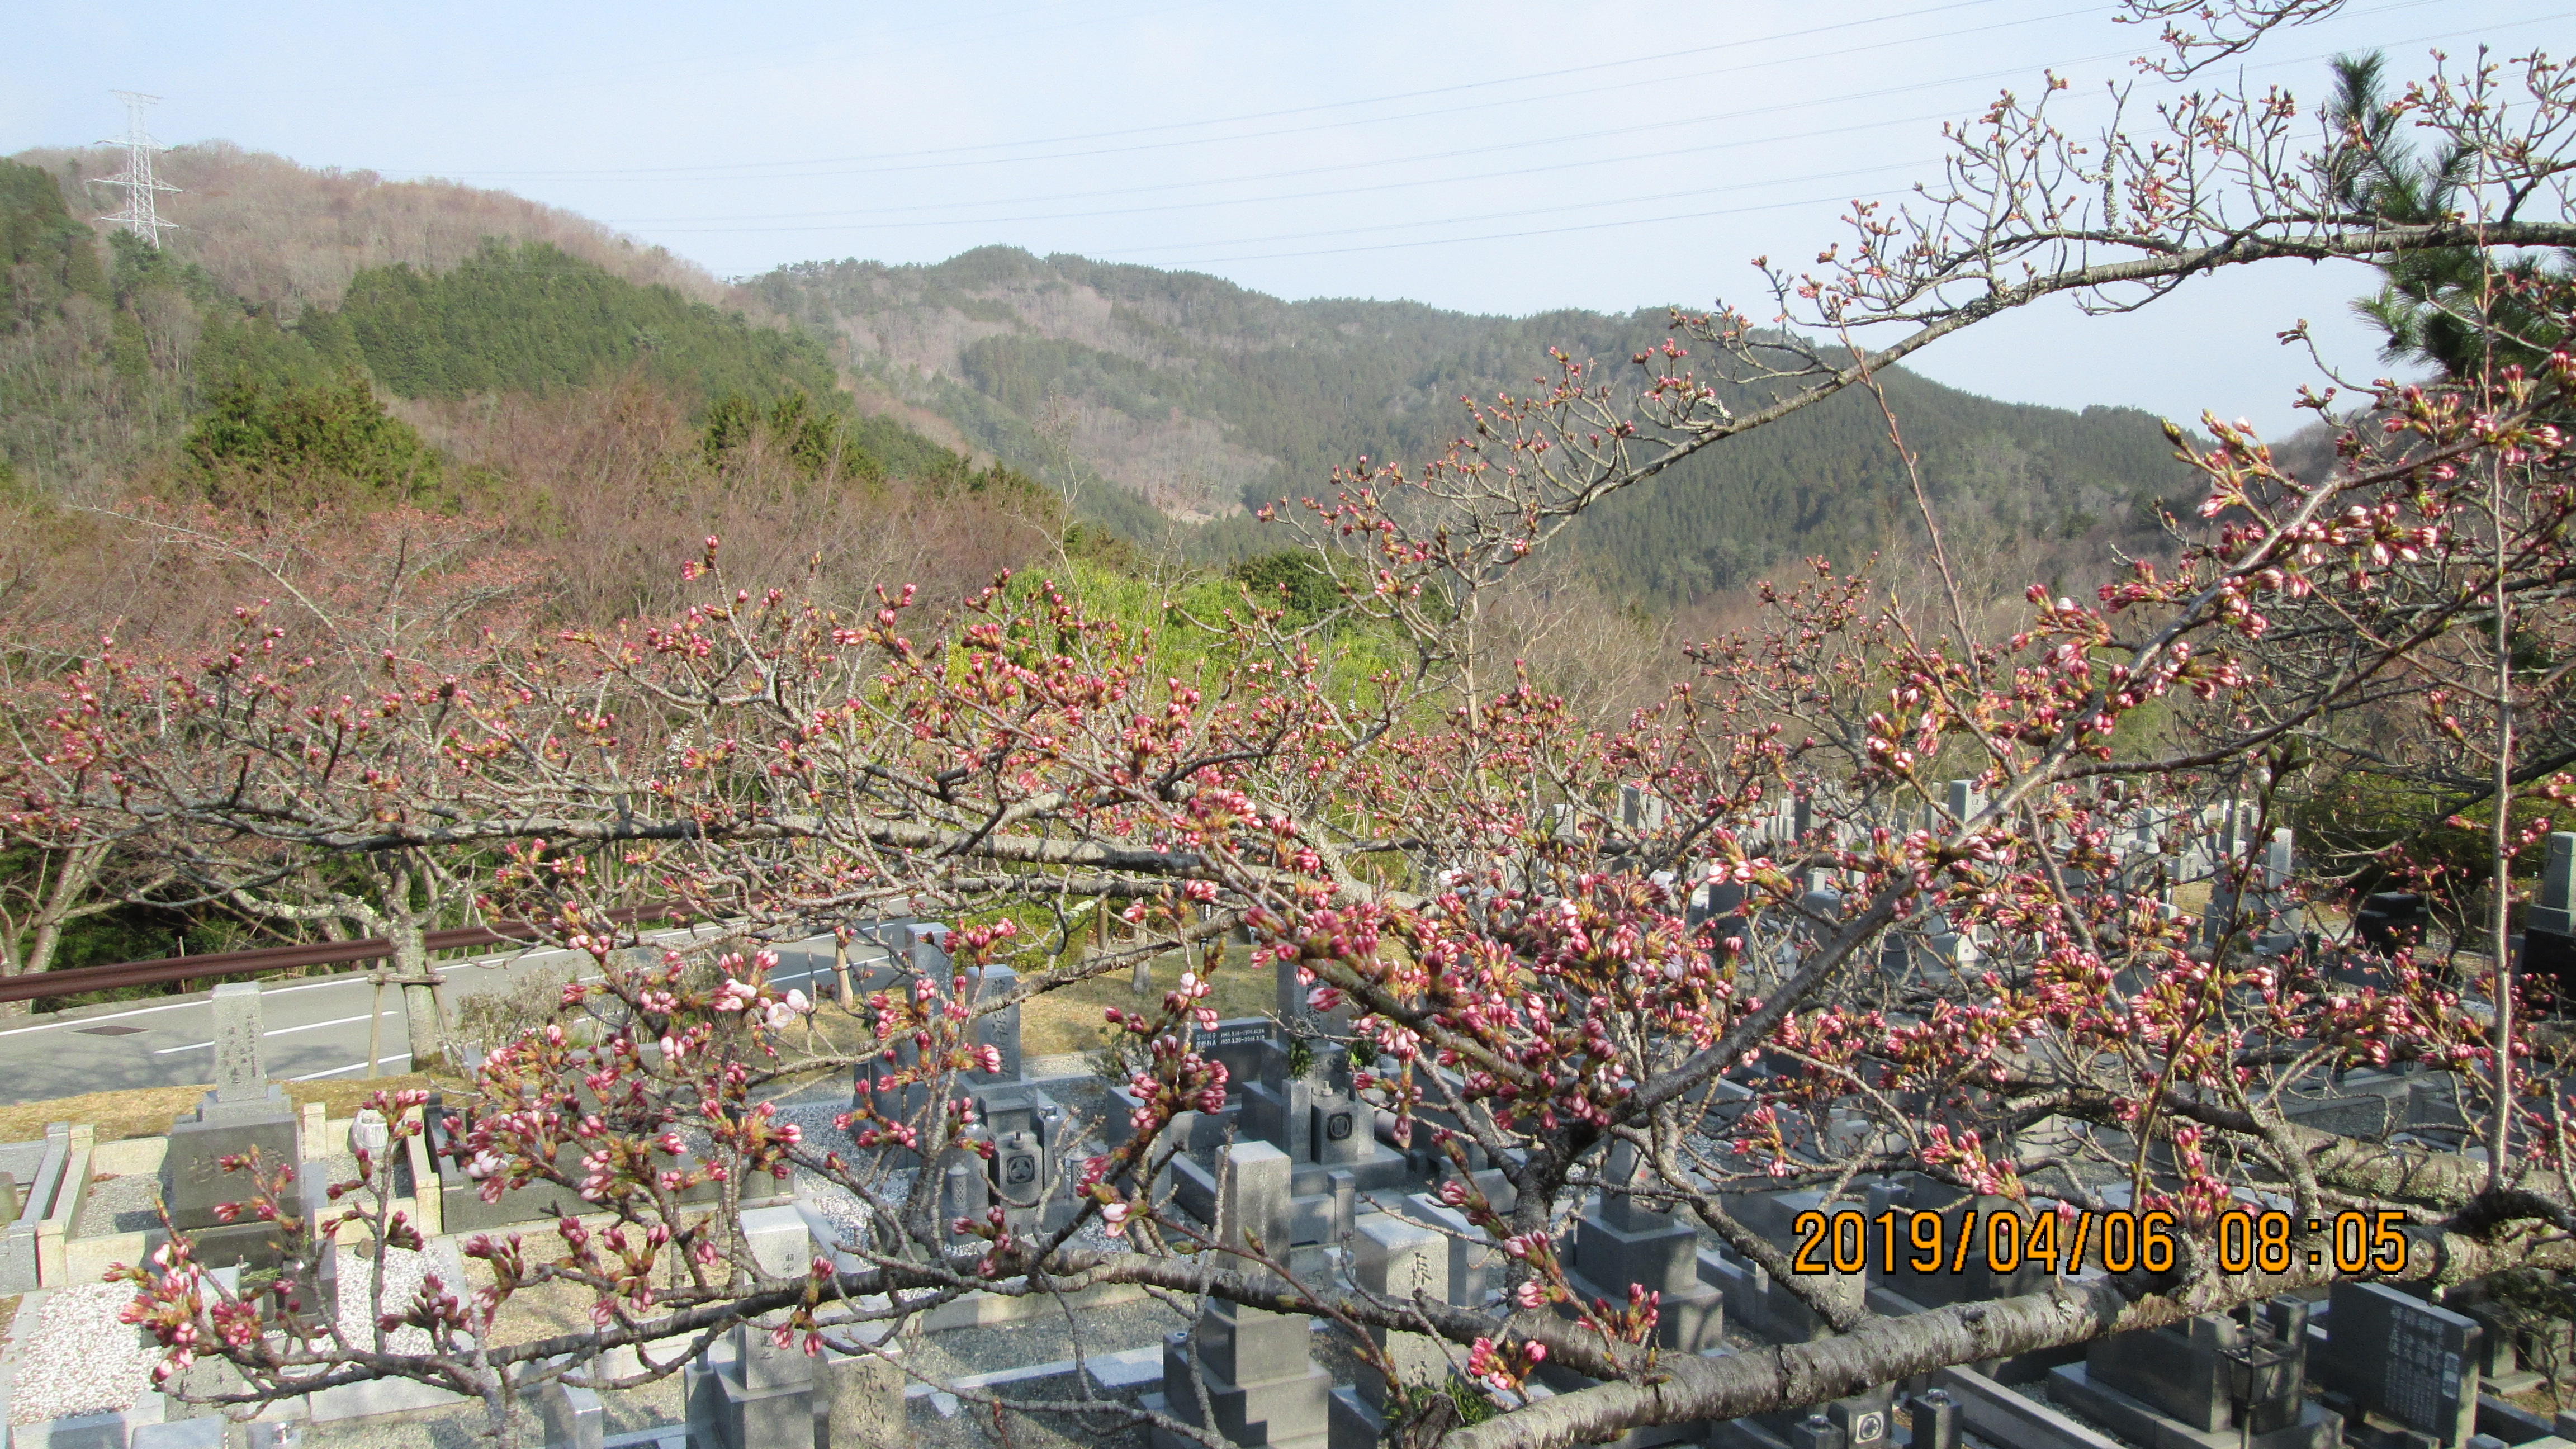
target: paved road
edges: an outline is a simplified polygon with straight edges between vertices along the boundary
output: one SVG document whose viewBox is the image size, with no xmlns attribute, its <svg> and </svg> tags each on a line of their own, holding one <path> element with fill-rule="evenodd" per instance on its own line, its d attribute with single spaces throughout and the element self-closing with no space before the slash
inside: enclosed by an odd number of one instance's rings
<svg viewBox="0 0 2576 1449">
<path fill-rule="evenodd" d="M 205 995 L 84 1014 L 22 1018 L 23 1024 L 0 1029 L 0 1103 L 10 1104 L 110 1090 L 207 1083 L 212 1073 L 211 1015 Z M 363 974 L 272 984 L 262 993 L 265 1061 L 272 1079 L 302 1082 L 365 1073 L 375 990 Z M 460 997 L 505 989 L 537 972 L 559 973 L 581 958 L 570 952 L 546 951 L 439 962 L 450 1018 Z M 773 979 L 784 988 L 830 979 L 832 954 L 829 938 L 781 948 L 781 967 Z M 410 1071 L 409 1035 L 398 992 L 388 987 L 383 996 L 378 1067 L 389 1074 Z M 871 948 L 854 951 L 854 961 L 872 960 Z"/>
</svg>

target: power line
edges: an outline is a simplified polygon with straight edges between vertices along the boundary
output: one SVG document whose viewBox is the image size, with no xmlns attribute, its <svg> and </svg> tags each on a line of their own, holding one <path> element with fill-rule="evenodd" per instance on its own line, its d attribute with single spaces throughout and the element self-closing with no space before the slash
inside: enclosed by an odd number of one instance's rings
<svg viewBox="0 0 2576 1449">
<path fill-rule="evenodd" d="M 939 162 L 942 158 L 986 151 L 1052 146 L 1275 119 L 1461 93 L 1729 51 L 1886 22 L 1887 17 L 1871 17 L 1686 49 L 1391 94 L 1227 116 L 1015 141 L 780 161 L 555 171 L 389 171 L 385 174 L 478 176 L 500 178 L 584 179 L 629 176 L 654 176 L 678 179 L 729 177 L 768 179 L 807 174 L 851 174 L 778 171 L 772 168 L 840 166 L 883 161 L 918 161 L 945 164 L 997 164 L 1116 153 L 1149 147 L 997 158 L 973 163 Z M 1765 66 L 1789 65 L 2093 13 L 2093 6 L 1983 25 L 1763 62 Z M 1162 146 L 1247 140 L 1333 127 L 1376 124 L 1484 108 L 1478 106 L 1329 123 L 1329 127 L 1308 127 L 1157 143 Z M 1907 12 L 1911 17 L 1985 5 L 1999 0 L 1956 0 Z M 1494 104 L 1513 104 L 1595 93 L 1610 86 L 1511 98 Z M 1731 67 L 1660 78 L 1663 83 L 1739 72 Z"/>
<path fill-rule="evenodd" d="M 1515 239 L 1701 219 L 1848 201 L 1849 196 L 1838 195 L 1745 207 L 1729 207 L 1669 215 L 1465 236 L 1230 256 L 1192 258 L 1158 263 L 1165 268 L 1223 265 L 1250 261 L 1292 259 Z M 1248 239 L 1237 243 L 1215 242 L 1101 253 L 1103 259 L 1153 255 L 1172 251 L 1254 244 Z M 2387 48 L 2452 39 L 2469 32 L 2452 31 L 2389 42 Z M 2326 52 L 2251 68 L 2256 71 L 2281 69 L 2327 59 Z M 2576 11 L 2564 11 L 2508 24 L 2504 29 L 2576 18 Z M 2410 8 L 2423 0 L 2404 0 L 2380 9 Z"/>
<path fill-rule="evenodd" d="M 159 181 L 154 174 L 154 156 L 170 147 L 154 140 L 148 133 L 144 119 L 145 109 L 161 100 L 159 96 L 127 91 L 112 91 L 127 105 L 129 125 L 125 136 L 98 143 L 120 147 L 126 152 L 126 168 L 115 176 L 97 179 L 97 184 L 118 188 L 126 193 L 125 205 L 114 213 L 98 217 L 98 221 L 120 225 L 158 250 L 164 231 L 176 229 L 176 224 L 161 219 L 156 208 L 159 193 L 180 191 L 178 187 Z"/>
<path fill-rule="evenodd" d="M 1591 131 L 1493 143 L 1488 145 L 1283 170 L 1214 180 L 1174 182 L 1027 198 L 1026 202 L 1134 194 L 1305 177 L 1439 161 L 1770 115 L 1801 109 L 1847 106 L 1855 102 L 2027 74 L 2027 67 L 2015 66 L 1977 73 Z M 1612 164 L 1782 143 L 1952 117 L 1951 112 L 1883 119 L 1793 133 L 1536 166 L 1524 166 L 1462 178 L 1446 177 L 1272 197 L 1246 198 L 1069 214 L 1073 216 L 1128 215 L 1162 210 L 1296 200 Z M 935 223 L 839 223 L 792 227 L 654 227 L 655 232 L 673 234 L 837 230 L 853 226 L 933 225 L 986 226 L 1068 218 L 1064 216 L 970 217 Z M 874 214 L 893 215 L 909 211 L 1010 203 L 960 202 L 891 209 Z M 2086 64 L 2127 54 L 2122 51 L 2097 53 L 2058 62 L 2062 65 Z M 781 218 L 865 215 L 870 213 L 824 212 L 778 214 Z M 613 218 L 604 225 L 640 226 L 646 219 Z M 2401 0 L 2406 4 L 2423 4 L 2430 0 Z"/>
<path fill-rule="evenodd" d="M 998 201 L 983 200 L 929 203 L 901 207 L 766 214 L 726 219 L 745 221 L 814 221 L 799 226 L 665 225 L 718 220 L 699 216 L 604 218 L 608 226 L 649 228 L 656 234 L 743 234 L 902 229 L 942 226 L 1001 226 L 1033 222 L 1120 216 L 1365 194 L 1371 192 L 1523 175 L 1546 171 L 1693 155 L 1757 144 L 1768 145 L 1950 117 L 1948 113 L 1920 114 L 1763 138 L 1657 150 L 1595 160 L 1516 167 L 1503 171 L 1249 198 L 1222 198 L 1157 206 L 1025 215 L 986 216 L 924 221 L 865 220 L 916 213 L 1148 194 L 1278 180 L 1438 161 L 1657 130 L 1768 116 L 1793 110 L 1847 106 L 1856 102 L 2028 74 L 2028 67 L 2014 66 L 1968 74 L 1594 131 L 1503 142 L 1482 146 L 1227 177 L 1055 193 Z M 2127 49 L 2059 59 L 2057 66 L 2085 65 L 2127 56 Z M 2421 7 L 2433 0 L 2395 0 L 2360 13 L 2374 15 Z M 1959 31 L 1881 43 L 1885 46 L 1911 45 L 1974 31 Z M 1764 65 L 1794 64 L 1813 57 L 1787 57 Z M 1410 114 L 1345 124 L 1420 118 Z M 2072 11 L 2036 19 L 2056 19 L 2087 12 Z M 1835 52 L 1840 55 L 1880 46 L 1863 46 Z M 1667 82 L 1694 78 L 1688 75 L 1664 78 Z M 924 165 L 897 170 L 938 169 Z"/>
</svg>

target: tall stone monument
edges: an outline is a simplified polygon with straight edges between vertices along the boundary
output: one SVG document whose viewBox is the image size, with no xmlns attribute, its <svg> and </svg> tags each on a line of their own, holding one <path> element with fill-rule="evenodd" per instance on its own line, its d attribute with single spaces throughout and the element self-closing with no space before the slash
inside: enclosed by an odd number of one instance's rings
<svg viewBox="0 0 2576 1449">
<path fill-rule="evenodd" d="M 1383 1212 L 1359 1216 L 1353 1229 L 1351 1277 L 1355 1286 L 1373 1297 L 1400 1305 L 1422 1298 L 1436 1304 L 1448 1301 L 1449 1242 L 1442 1233 Z M 1384 1436 L 1391 1393 L 1385 1374 L 1364 1361 L 1356 1371 L 1354 1385 L 1333 1390 L 1331 1409 L 1331 1449 L 1376 1449 Z M 1452 1361 L 1440 1341 L 1423 1334 L 1372 1326 L 1368 1331 L 1373 1344 L 1391 1360 L 1403 1385 L 1416 1388 L 1446 1384 Z"/>
<path fill-rule="evenodd" d="M 2437 1449 L 2462 1449 L 2476 1431 L 2480 1382 L 2478 1361 L 2482 1329 L 2475 1321 L 2379 1283 L 2341 1282 L 2332 1287 L 2327 1318 L 2327 1340 L 2313 1367 L 2329 1406 L 2342 1408 L 2357 1440 L 2390 1427 L 2420 1435 Z"/>
<path fill-rule="evenodd" d="M 1164 1341 L 1162 1393 L 1143 1395 L 1142 1404 L 1197 1427 L 1209 1427 L 1241 1449 L 1325 1449 L 1329 1435 L 1330 1376 L 1309 1357 L 1309 1318 L 1210 1300 L 1194 1331 L 1173 1334 Z M 1271 1143 L 1239 1143 L 1228 1149 L 1218 1190 L 1216 1231 L 1221 1242 L 1238 1247 L 1256 1243 L 1268 1255 L 1284 1262 L 1288 1244 L 1290 1165 L 1287 1155 Z M 1153 1432 L 1153 1449 L 1195 1449 L 1194 1441 L 1158 1428 Z M 1223 1264 L 1234 1271 L 1260 1271 L 1246 1260 L 1228 1256 Z"/>
<path fill-rule="evenodd" d="M 209 1267 L 242 1266 L 265 1269 L 278 1266 L 272 1228 L 265 1220 L 225 1223 L 216 1211 L 220 1204 L 248 1202 L 256 1189 L 250 1173 L 222 1171 L 221 1159 L 256 1152 L 263 1175 L 281 1169 L 296 1171 L 300 1161 L 297 1119 L 283 1087 L 267 1080 L 260 987 L 256 982 L 226 982 L 211 993 L 216 1084 L 193 1112 L 174 1121 L 162 1170 L 162 1196 L 174 1226 L 194 1242 L 196 1261 Z"/>
</svg>

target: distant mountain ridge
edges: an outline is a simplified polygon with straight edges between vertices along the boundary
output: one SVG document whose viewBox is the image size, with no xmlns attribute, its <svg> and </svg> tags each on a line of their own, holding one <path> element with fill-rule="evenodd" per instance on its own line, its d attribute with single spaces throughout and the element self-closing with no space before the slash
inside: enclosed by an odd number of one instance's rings
<svg viewBox="0 0 2576 1449">
<path fill-rule="evenodd" d="M 846 411 L 869 419 L 872 450 L 925 457 L 945 449 L 996 459 L 1053 485 L 1094 518 L 1214 561 L 1277 548 L 1276 534 L 1247 522 L 1247 504 L 1321 490 L 1332 468 L 1362 456 L 1421 461 L 1466 426 L 1459 397 L 1528 387 L 1552 347 L 1617 361 L 1665 337 L 1666 311 L 1477 317 L 1406 302 L 1278 299 L 1208 276 L 986 246 L 932 266 L 808 261 L 733 283 L 581 216 L 487 189 L 303 168 L 287 160 L 212 142 L 171 151 L 174 274 L 124 265 L 43 283 L 48 295 L 87 292 L 101 307 L 68 301 L 44 345 L 27 328 L 0 344 L 0 391 L 20 400 L 0 439 L 23 473 L 97 475 L 182 430 L 213 362 L 307 351 L 333 366 L 362 356 L 388 392 L 439 397 L 551 385 L 639 364 L 699 397 L 847 389 Z M 1590 572 L 1618 593 L 1671 603 L 1730 589 L 1803 554 L 1845 559 L 1909 540 L 1918 527 L 1900 463 L 1869 400 L 1850 395 L 1716 448 L 1596 509 L 1575 539 Z M 1997 403 L 1896 370 L 1884 380 L 1962 550 L 2098 560 L 2110 547 L 2154 548 L 2156 509 L 2186 483 L 2154 418 L 2131 409 L 2064 410 Z M 109 168 L 107 151 L 26 152 L 70 204 L 24 225 L 88 231 L 87 181 Z M 543 255 L 564 257 L 568 274 L 555 296 L 513 293 L 507 272 Z M 29 234 L 13 246 L 69 266 L 61 243 Z M 733 312 L 721 335 L 693 307 Z"/>
<path fill-rule="evenodd" d="M 1459 398 L 1525 387 L 1547 367 L 1547 348 L 1618 361 L 1667 337 L 1666 309 L 1613 316 L 1573 310 L 1523 318 L 1470 316 L 1406 302 L 1277 299 L 1207 276 L 988 246 L 927 267 L 848 260 L 788 265 L 743 283 L 764 309 L 823 336 L 834 359 L 869 384 L 952 421 L 972 444 L 1061 487 L 1095 476 L 1134 489 L 1171 517 L 1204 524 L 1201 551 L 1242 552 L 1251 530 L 1221 522 L 1259 501 L 1317 491 L 1333 467 L 1362 456 L 1419 460 L 1436 453 L 1467 424 Z M 1739 585 L 1783 559 L 1820 551 L 1843 559 L 1908 536 L 1913 511 L 1900 463 L 1872 403 L 1850 395 L 1716 448 L 1604 505 L 1580 533 L 1595 570 L 1620 589 L 1676 601 Z M 1970 544 L 1999 548 L 2035 538 L 2086 552 L 2152 535 L 2157 507 L 2186 480 L 2155 417 L 2133 409 L 2066 410 L 1994 402 L 1896 370 L 1884 380 L 1952 528 Z"/>
</svg>

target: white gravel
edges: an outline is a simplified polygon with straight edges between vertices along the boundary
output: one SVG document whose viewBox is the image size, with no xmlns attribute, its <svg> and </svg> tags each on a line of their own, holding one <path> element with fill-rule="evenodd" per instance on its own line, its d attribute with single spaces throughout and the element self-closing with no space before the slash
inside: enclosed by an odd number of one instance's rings
<svg viewBox="0 0 2576 1449">
<path fill-rule="evenodd" d="M 94 1283 L 54 1290 L 44 1299 L 31 1332 L 20 1329 L 22 1354 L 10 1400 L 10 1424 L 25 1425 L 65 1417 L 129 1409 L 150 1386 L 150 1372 L 162 1356 L 158 1349 L 141 1347 L 137 1328 L 118 1321 L 118 1315 L 133 1299 L 133 1290 L 124 1284 Z"/>
<path fill-rule="evenodd" d="M 351 1344 L 372 1349 L 374 1342 L 374 1323 L 370 1311 L 372 1270 L 371 1251 L 344 1246 L 335 1248 L 338 1302 L 337 1323 Z M 398 1249 L 386 1254 L 384 1277 L 384 1309 L 396 1313 L 419 1293 L 429 1268 L 428 1254 Z M 429 1352 L 432 1345 L 425 1330 L 406 1326 L 389 1335 L 388 1352 L 416 1354 Z"/>
</svg>

